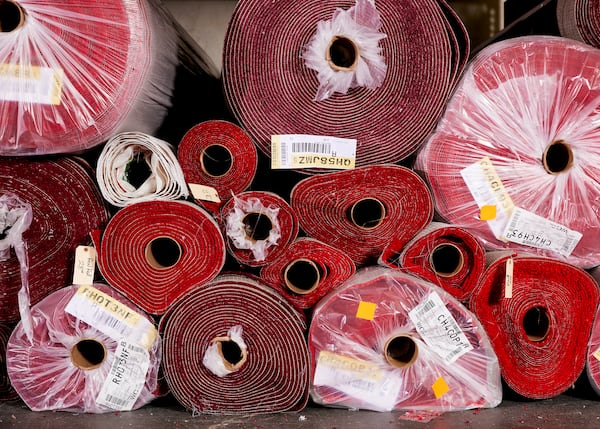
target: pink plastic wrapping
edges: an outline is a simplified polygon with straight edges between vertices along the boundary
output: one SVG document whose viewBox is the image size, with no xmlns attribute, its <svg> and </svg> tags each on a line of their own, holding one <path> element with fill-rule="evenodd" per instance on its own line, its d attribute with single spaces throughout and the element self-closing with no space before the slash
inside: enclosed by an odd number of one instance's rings
<svg viewBox="0 0 600 429">
<path fill-rule="evenodd" d="M 408 410 L 423 412 L 440 412 L 497 406 L 503 398 L 498 361 L 487 336 L 478 320 L 452 296 L 437 286 L 397 270 L 384 267 L 370 267 L 358 272 L 338 289 L 323 298 L 315 309 L 309 334 L 313 373 L 311 389 L 311 396 L 316 403 L 330 406 L 381 411 Z"/>
<path fill-rule="evenodd" d="M 20 322 L 10 336 L 7 347 L 7 371 L 14 389 L 32 411 L 45 411 L 49 410 L 94 413 L 121 411 L 139 408 L 155 398 L 158 385 L 157 381 L 161 355 L 160 340 L 152 321 L 128 300 L 105 285 L 97 284 L 91 286 L 71 286 L 56 291 L 31 308 L 34 335 L 31 344 Z"/>
<path fill-rule="evenodd" d="M 549 36 L 528 36 L 498 42 L 481 51 L 472 61 L 450 102 L 437 130 L 425 144 L 418 156 L 415 168 L 426 176 L 433 191 L 437 213 L 447 222 L 469 229 L 485 241 L 486 248 L 496 250 L 508 248 L 560 259 L 584 268 L 600 265 L 600 80 L 597 75 L 600 64 L 600 50 L 573 40 Z"/>
</svg>

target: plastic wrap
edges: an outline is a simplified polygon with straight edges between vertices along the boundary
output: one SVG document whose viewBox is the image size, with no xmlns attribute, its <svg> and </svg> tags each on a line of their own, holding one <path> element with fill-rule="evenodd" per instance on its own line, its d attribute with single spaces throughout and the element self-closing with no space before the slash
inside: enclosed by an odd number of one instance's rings
<svg viewBox="0 0 600 429">
<path fill-rule="evenodd" d="M 34 323 L 34 336 L 31 344 L 19 323 L 10 337 L 7 348 L 7 365 L 11 383 L 27 406 L 34 411 L 62 411 L 96 413 L 125 411 L 138 408 L 154 400 L 161 355 L 161 343 L 153 322 L 129 301 L 105 285 L 96 284 L 92 286 L 69 286 L 53 293 L 31 308 L 31 312 Z"/>
<path fill-rule="evenodd" d="M 453 411 L 497 406 L 503 397 L 498 361 L 487 335 L 476 317 L 454 298 L 437 286 L 402 272 L 385 267 L 369 267 L 358 272 L 340 287 L 324 298 L 315 308 L 309 333 L 309 344 L 312 360 L 312 373 L 311 396 L 315 402 L 328 406 L 384 411 L 397 410 L 418 411 L 422 413 Z"/>
<path fill-rule="evenodd" d="M 600 51 L 577 41 L 549 36 L 528 36 L 502 41 L 487 47 L 473 59 L 435 132 L 418 155 L 415 169 L 423 173 L 431 185 L 438 214 L 446 221 L 469 230 L 481 238 L 488 249 L 508 248 L 560 259 L 584 268 L 600 265 L 600 218 L 598 213 L 600 193 L 598 161 L 600 153 L 600 82 L 597 77 L 597 70 L 600 65 Z"/>
<path fill-rule="evenodd" d="M 556 8 L 559 29 L 562 36 L 585 42 L 600 49 L 600 0 L 558 0 Z"/>
<path fill-rule="evenodd" d="M 0 401 L 7 401 L 17 399 L 18 395 L 10 383 L 7 370 L 6 353 L 6 349 L 8 341 L 13 329 L 11 325 L 0 323 Z"/>
</svg>

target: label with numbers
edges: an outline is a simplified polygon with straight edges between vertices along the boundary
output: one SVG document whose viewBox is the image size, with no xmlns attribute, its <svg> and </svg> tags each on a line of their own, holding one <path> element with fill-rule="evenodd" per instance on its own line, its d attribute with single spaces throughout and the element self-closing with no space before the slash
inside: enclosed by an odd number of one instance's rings
<svg viewBox="0 0 600 429">
<path fill-rule="evenodd" d="M 271 138 L 271 168 L 276 169 L 291 169 L 314 168 L 337 169 L 355 169 L 356 152 L 357 140 L 340 138 L 328 136 L 300 135 L 273 135 Z"/>
<path fill-rule="evenodd" d="M 96 252 L 94 247 L 88 246 L 78 246 L 76 249 L 73 279 L 72 283 L 75 285 L 92 285 L 94 280 L 95 267 L 96 261 Z"/>
<path fill-rule="evenodd" d="M 0 99 L 8 101 L 26 102 L 53 105 L 60 105 L 61 99 L 64 73 L 61 69 L 53 70 L 53 68 L 33 66 L 24 66 L 13 64 L 0 64 Z"/>
<path fill-rule="evenodd" d="M 188 184 L 188 185 L 192 194 L 195 199 L 205 201 L 217 203 L 221 203 L 221 200 L 216 189 L 212 187 L 204 185 L 194 184 Z"/>
</svg>

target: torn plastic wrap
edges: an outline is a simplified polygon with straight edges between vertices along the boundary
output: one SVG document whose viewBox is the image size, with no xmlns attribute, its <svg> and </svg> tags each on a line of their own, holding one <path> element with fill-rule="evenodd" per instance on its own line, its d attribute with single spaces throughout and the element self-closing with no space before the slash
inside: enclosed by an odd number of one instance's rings
<svg viewBox="0 0 600 429">
<path fill-rule="evenodd" d="M 189 193 L 183 172 L 171 145 L 164 141 L 143 133 L 131 132 L 117 134 L 110 138 L 97 159 L 96 176 L 99 187 L 105 200 L 113 206 L 121 207 L 138 202 L 159 199 L 168 199 L 175 200 L 188 197 Z"/>
<path fill-rule="evenodd" d="M 369 267 L 358 272 L 340 287 L 324 298 L 315 308 L 309 333 L 309 344 L 312 360 L 311 398 L 317 403 L 327 406 L 379 411 L 404 410 L 424 413 L 454 411 L 498 406 L 503 396 L 498 361 L 487 335 L 476 317 L 454 298 L 437 286 L 408 274 L 385 267 Z"/>
<path fill-rule="evenodd" d="M 303 316 L 281 296 L 258 280 L 247 276 L 227 274 L 217 277 L 205 287 L 194 289 L 173 304 L 161 321 L 161 333 L 164 339 L 163 369 L 170 391 L 183 406 L 194 413 L 248 415 L 302 410 L 307 403 L 310 361 L 305 337 L 306 323 Z"/>
<path fill-rule="evenodd" d="M 496 250 L 506 248 L 560 259 L 584 268 L 590 268 L 600 264 L 600 191 L 598 163 L 600 152 L 600 82 L 597 78 L 597 70 L 600 65 L 600 50 L 572 40 L 549 36 L 528 36 L 502 41 L 488 46 L 473 59 L 435 132 L 418 155 L 415 169 L 423 173 L 431 185 L 438 215 L 449 223 L 468 229 L 483 240 L 487 249 Z"/>
<path fill-rule="evenodd" d="M 556 8 L 559 30 L 561 35 L 572 39 L 582 41 L 595 47 L 600 48 L 600 0 L 558 0 Z"/>
<path fill-rule="evenodd" d="M 61 411 L 95 413 L 103 413 L 136 409 L 148 403 L 156 397 L 157 380 L 161 355 L 160 339 L 151 319 L 142 313 L 134 304 L 105 285 L 96 284 L 88 286 L 68 286 L 51 294 L 30 309 L 34 324 L 34 336 L 31 344 L 19 323 L 10 337 L 7 348 L 7 365 L 11 383 L 27 406 L 34 411 Z"/>
<path fill-rule="evenodd" d="M 558 396 L 571 387 L 583 372 L 588 344 L 599 299 L 598 287 L 592 276 L 582 269 L 555 259 L 524 255 L 516 255 L 509 252 L 488 252 L 490 262 L 470 303 L 471 308 L 483 325 L 491 340 L 499 360 L 503 379 L 510 388 L 521 396 L 532 399 L 543 399 Z"/>
</svg>

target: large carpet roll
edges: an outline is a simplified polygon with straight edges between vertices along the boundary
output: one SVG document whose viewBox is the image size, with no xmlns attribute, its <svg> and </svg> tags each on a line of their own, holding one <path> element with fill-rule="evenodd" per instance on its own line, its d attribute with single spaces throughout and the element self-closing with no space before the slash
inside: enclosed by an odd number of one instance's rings
<svg viewBox="0 0 600 429">
<path fill-rule="evenodd" d="M 426 280 L 438 285 L 462 302 L 467 301 L 471 295 L 485 269 L 486 263 L 486 253 L 482 242 L 467 230 L 463 228 L 439 222 L 433 222 L 421 231 L 408 243 L 403 246 L 399 245 L 395 242 L 390 243 L 384 250 L 380 261 L 391 267 L 399 267 Z"/>
<path fill-rule="evenodd" d="M 314 101 L 320 86 L 316 71 L 307 66 L 303 57 L 311 39 L 321 27 L 336 25 L 329 22 L 340 9 L 363 8 L 368 1 L 337 0 L 325 2 L 319 0 L 266 2 L 262 0 L 246 0 L 238 3 L 229 24 L 224 45 L 223 74 L 225 96 L 234 115 L 262 151 L 271 157 L 271 135 L 294 134 L 328 136 L 357 139 L 356 166 L 398 162 L 414 152 L 433 128 L 464 66 L 469 49 L 465 28 L 451 8 L 444 1 L 430 0 L 414 1 L 378 0 L 375 4 L 381 23 L 380 33 L 385 35 L 375 47 L 374 55 L 381 54 L 387 67 L 385 78 L 379 88 L 354 87 L 344 94 L 336 93 L 322 101 Z M 373 17 L 369 15 L 349 27 L 334 28 L 339 34 L 324 42 L 322 58 L 330 57 L 329 73 L 336 76 L 353 73 L 355 64 L 363 54 L 361 26 L 368 26 Z M 317 154 L 332 155 L 334 150 L 319 148 Z"/>
<path fill-rule="evenodd" d="M 255 279 L 239 275 L 226 274 L 218 277 L 205 287 L 191 291 L 172 306 L 161 321 L 161 331 L 164 338 L 163 367 L 167 383 L 174 397 L 184 406 L 195 413 L 218 414 L 259 414 L 298 410 L 305 406 L 308 398 L 309 369 L 309 356 L 305 336 L 306 324 L 304 318 L 279 294 Z"/>
<path fill-rule="evenodd" d="M 20 322 L 10 337 L 7 348 L 7 363 L 10 380 L 21 398 L 32 411 L 61 411 L 95 413 L 103 413 L 136 409 L 148 403 L 156 397 L 161 352 L 160 339 L 152 320 L 141 312 L 135 305 L 106 285 L 96 284 L 92 286 L 69 286 L 53 293 L 31 308 L 34 329 L 31 343 Z"/>
<path fill-rule="evenodd" d="M 586 369 L 587 377 L 592 387 L 599 396 L 600 394 L 600 306 L 596 311 L 587 350 Z M 590 271 L 590 272 L 598 284 L 600 284 L 600 268 L 597 267 Z"/>
<path fill-rule="evenodd" d="M 400 246 L 408 242 L 418 232 L 431 222 L 433 214 L 433 202 L 427 186 L 417 174 L 405 167 L 388 165 L 364 167 L 357 169 L 314 176 L 303 179 L 291 191 L 291 204 L 297 214 L 301 227 L 308 235 L 341 250 L 353 259 L 358 266 L 376 262 L 380 256 L 385 246 L 393 240 Z"/>
<path fill-rule="evenodd" d="M 337 287 L 355 272 L 355 265 L 351 258 L 339 250 L 312 238 L 305 237 L 295 240 L 276 260 L 261 268 L 260 277 L 265 283 L 272 287 L 297 307 L 303 309 L 310 309 L 324 296 L 331 290 Z"/>
<path fill-rule="evenodd" d="M 33 216 L 30 225 L 22 236 L 27 247 L 29 268 L 28 273 L 29 290 L 31 303 L 36 303 L 52 292 L 71 283 L 77 245 L 88 244 L 90 231 L 105 226 L 109 216 L 101 195 L 93 180 L 93 172 L 88 165 L 74 158 L 59 158 L 51 160 L 16 158 L 0 158 L 0 195 L 12 194 L 31 206 Z M 11 251 L 7 260 L 0 262 L 0 321 L 17 320 L 20 316 L 17 301 L 18 292 L 22 285 L 21 266 L 15 253 Z M 1 224 L 8 228 L 11 222 L 4 224 L 4 217 Z"/>
<path fill-rule="evenodd" d="M 557 18 L 560 32 L 562 36 L 582 41 L 595 47 L 600 48 L 600 0 L 557 0 Z"/>
<path fill-rule="evenodd" d="M 0 401 L 6 401 L 18 398 L 18 395 L 12 386 L 7 372 L 6 349 L 8 341 L 13 329 L 11 325 L 2 323 L 0 326 Z"/>
<path fill-rule="evenodd" d="M 480 320 L 492 341 L 500 363 L 503 378 L 511 389 L 522 396 L 533 399 L 541 399 L 555 397 L 570 388 L 581 374 L 586 362 L 586 351 L 599 298 L 598 286 L 592 277 L 584 270 L 558 260 L 533 256 L 513 255 L 508 252 L 490 252 L 491 261 L 470 303 L 471 308 Z"/>
<path fill-rule="evenodd" d="M 315 308 L 309 333 L 309 344 L 312 360 L 312 374 L 311 396 L 315 402 L 329 406 L 385 411 L 396 410 L 418 410 L 422 412 L 439 412 L 497 406 L 502 400 L 502 390 L 498 361 L 487 335 L 476 317 L 454 298 L 437 286 L 408 274 L 385 267 L 369 267 L 357 273 L 340 287 L 324 298 Z"/>
<path fill-rule="evenodd" d="M 584 268 L 590 268 L 600 264 L 600 221 L 596 209 L 600 196 L 598 161 L 600 154 L 600 82 L 597 78 L 597 70 L 600 65 L 600 50 L 572 40 L 549 36 L 528 36 L 502 41 L 487 47 L 473 59 L 435 132 L 419 154 L 415 168 L 426 176 L 431 186 L 439 215 L 450 223 L 467 228 L 483 239 L 488 249 L 508 248 L 560 259 Z"/>
<path fill-rule="evenodd" d="M 192 288 L 201 286 L 211 280 L 219 273 L 225 262 L 226 251 L 223 237 L 217 224 L 210 214 L 193 203 L 182 201 L 148 201 L 129 205 L 117 212 L 110 221 L 100 237 L 98 231 L 95 235 L 96 248 L 98 253 L 98 266 L 103 276 L 109 284 L 134 302 L 146 312 L 157 315 L 163 314 L 172 302 Z"/>
</svg>

